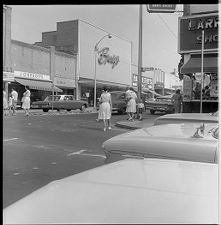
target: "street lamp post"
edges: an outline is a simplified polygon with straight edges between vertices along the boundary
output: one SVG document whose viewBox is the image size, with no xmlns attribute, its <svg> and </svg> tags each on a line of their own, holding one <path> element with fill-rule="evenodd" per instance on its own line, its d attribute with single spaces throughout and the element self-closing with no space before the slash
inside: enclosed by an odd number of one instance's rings
<svg viewBox="0 0 221 225">
<path fill-rule="evenodd" d="M 96 73 L 97 61 L 97 57 L 98 47 L 99 43 L 106 37 L 111 38 L 113 37 L 109 34 L 105 35 L 96 43 L 94 50 L 95 56 L 95 68 L 94 83 L 94 110 L 96 110 L 96 90 L 97 92 L 96 88 L 97 90 L 96 85 Z"/>
</svg>

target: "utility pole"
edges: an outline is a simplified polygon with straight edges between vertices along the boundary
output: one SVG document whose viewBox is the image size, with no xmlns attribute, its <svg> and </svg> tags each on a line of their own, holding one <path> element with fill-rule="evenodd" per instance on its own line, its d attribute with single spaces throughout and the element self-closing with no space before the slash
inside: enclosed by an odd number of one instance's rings
<svg viewBox="0 0 221 225">
<path fill-rule="evenodd" d="M 204 79 L 203 69 L 204 65 L 203 63 L 204 55 L 204 30 L 202 30 L 202 41 L 201 56 L 201 85 L 200 100 L 200 113 L 202 113 L 202 94 Z"/>
<path fill-rule="evenodd" d="M 141 98 L 142 86 L 142 4 L 140 4 L 139 9 L 139 47 L 138 64 L 138 98 Z"/>
<path fill-rule="evenodd" d="M 52 81 L 52 112 L 53 114 L 53 109 L 54 93 L 54 84 L 55 68 L 55 48 L 54 46 L 50 46 L 50 77 Z"/>
</svg>

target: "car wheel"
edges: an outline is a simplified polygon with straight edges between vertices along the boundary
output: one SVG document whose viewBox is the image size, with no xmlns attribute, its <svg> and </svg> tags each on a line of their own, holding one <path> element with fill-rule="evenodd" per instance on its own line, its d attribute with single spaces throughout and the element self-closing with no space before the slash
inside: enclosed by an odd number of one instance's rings
<svg viewBox="0 0 221 225">
<path fill-rule="evenodd" d="M 126 113 L 126 108 L 122 108 L 121 110 L 118 110 L 118 114 L 121 114 L 122 115 Z"/>
<path fill-rule="evenodd" d="M 86 109 L 86 105 L 82 105 L 80 109 L 80 110 L 84 112 Z"/>
<path fill-rule="evenodd" d="M 154 110 L 150 110 L 150 112 L 152 115 L 156 112 Z"/>
<path fill-rule="evenodd" d="M 68 112 L 72 111 L 70 110 L 72 109 L 67 109 Z"/>
<path fill-rule="evenodd" d="M 48 109 L 43 109 L 43 112 L 48 112 L 50 110 Z"/>
</svg>

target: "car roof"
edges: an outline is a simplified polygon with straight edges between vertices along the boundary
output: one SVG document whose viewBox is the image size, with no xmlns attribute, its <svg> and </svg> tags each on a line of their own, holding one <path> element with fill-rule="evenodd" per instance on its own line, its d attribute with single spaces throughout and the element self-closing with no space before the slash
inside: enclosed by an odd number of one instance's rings
<svg viewBox="0 0 221 225">
<path fill-rule="evenodd" d="M 20 200 L 3 210 L 3 220 L 4 224 L 9 223 L 31 224 L 50 223 L 156 223 L 210 223 L 216 224 L 218 220 L 218 164 L 211 164 L 173 160 L 145 159 L 125 159 L 89 170 L 74 175 L 51 183 Z"/>
</svg>

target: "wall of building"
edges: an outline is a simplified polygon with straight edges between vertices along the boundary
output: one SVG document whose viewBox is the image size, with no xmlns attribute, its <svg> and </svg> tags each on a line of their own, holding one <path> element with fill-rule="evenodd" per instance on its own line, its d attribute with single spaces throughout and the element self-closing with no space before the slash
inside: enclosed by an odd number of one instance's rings
<svg viewBox="0 0 221 225">
<path fill-rule="evenodd" d="M 50 49 L 44 48 L 34 45 L 27 44 L 16 40 L 12 40 L 12 46 L 11 51 L 14 71 L 19 71 L 50 76 Z M 76 57 L 72 55 L 65 53 L 55 51 L 55 76 L 54 80 L 56 86 L 63 88 L 70 88 L 74 89 L 76 86 Z M 52 80 L 52 77 L 49 78 Z"/>
<path fill-rule="evenodd" d="M 190 4 L 190 8 L 189 6 L 190 12 L 190 16 L 191 14 L 206 13 L 217 12 L 218 10 L 218 6 L 220 5 L 216 4 Z"/>
<path fill-rule="evenodd" d="M 115 57 L 115 59 L 119 56 L 119 62 L 114 65 L 107 62 L 103 64 L 96 63 L 96 76 L 97 80 L 112 82 L 127 85 L 131 85 L 131 56 L 132 52 L 131 46 L 131 42 L 123 39 L 111 33 L 112 38 L 105 37 L 98 45 L 98 49 L 101 50 L 106 47 L 110 50 L 106 53 L 111 57 Z M 79 21 L 79 39 L 80 37 L 79 46 L 79 76 L 82 78 L 94 79 L 95 71 L 95 54 L 94 49 L 96 44 L 103 36 L 108 34 L 108 32 L 82 21 Z M 100 58 L 99 54 L 97 58 Z"/>
<path fill-rule="evenodd" d="M 3 8 L 3 70 L 6 71 L 11 71 L 11 13 L 12 9 L 9 7 L 4 5 Z"/>
</svg>

